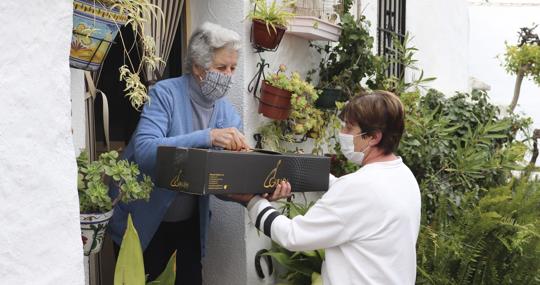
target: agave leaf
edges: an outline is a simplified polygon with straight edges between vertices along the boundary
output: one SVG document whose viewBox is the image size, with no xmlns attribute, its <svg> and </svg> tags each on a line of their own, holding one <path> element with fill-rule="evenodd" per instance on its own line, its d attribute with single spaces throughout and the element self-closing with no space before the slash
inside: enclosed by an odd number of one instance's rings
<svg viewBox="0 0 540 285">
<path fill-rule="evenodd" d="M 147 283 L 147 285 L 174 285 L 176 276 L 176 256 L 177 252 L 175 251 L 172 256 L 171 256 L 165 269 L 160 275 L 157 279 L 151 282 Z"/>
<path fill-rule="evenodd" d="M 313 272 L 311 276 L 311 285 L 323 285 L 323 283 L 322 278 L 320 274 L 316 272 Z"/>
<path fill-rule="evenodd" d="M 130 213 L 128 216 L 128 221 L 126 231 L 123 238 L 119 254 L 115 269 L 114 285 L 145 285 L 145 275 L 143 257 L 142 249 L 138 235 L 132 221 Z"/>
</svg>

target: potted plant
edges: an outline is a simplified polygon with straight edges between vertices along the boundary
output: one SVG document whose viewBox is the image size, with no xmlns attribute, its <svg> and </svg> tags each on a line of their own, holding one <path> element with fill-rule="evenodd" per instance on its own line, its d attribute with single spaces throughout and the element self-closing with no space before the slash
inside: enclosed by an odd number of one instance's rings
<svg viewBox="0 0 540 285">
<path fill-rule="evenodd" d="M 117 151 L 112 151 L 101 154 L 98 160 L 90 162 L 87 153 L 83 151 L 77 159 L 78 171 L 78 191 L 80 206 L 80 212 L 81 230 L 84 252 L 86 256 L 100 251 L 102 242 L 109 219 L 113 216 L 113 207 L 120 201 L 127 203 L 134 200 L 141 199 L 148 199 L 153 188 L 153 184 L 149 176 L 142 175 L 142 180 L 138 181 L 140 173 L 137 164 L 124 160 L 119 160 Z M 109 195 L 109 188 L 108 184 L 118 189 L 118 194 L 113 201 Z"/>
<path fill-rule="evenodd" d="M 343 92 L 343 90 L 340 84 L 342 81 L 340 77 L 336 76 L 333 81 L 329 81 L 321 80 L 318 85 L 317 89 L 320 90 L 319 96 L 315 104 L 316 107 L 322 109 L 336 109 L 336 102 L 344 102 L 348 100 L 347 96 L 344 95 L 348 93 Z"/>
<path fill-rule="evenodd" d="M 275 74 L 271 74 L 262 82 L 259 112 L 269 118 L 276 120 L 294 119 L 294 129 L 296 133 L 306 133 L 302 123 L 310 123 L 305 121 L 314 111 L 310 109 L 313 102 L 317 99 L 318 95 L 313 85 L 301 79 L 299 73 L 294 72 L 289 76 L 285 75 L 286 66 L 281 64 L 278 70 Z M 308 130 L 311 129 L 312 124 L 309 124 Z"/>
<path fill-rule="evenodd" d="M 348 12 L 350 9 L 350 3 L 346 3 L 342 11 L 338 11 L 341 21 L 339 25 L 342 29 L 337 45 L 331 45 L 327 44 L 323 46 L 311 44 L 322 56 L 317 70 L 314 69 L 309 72 L 309 77 L 317 72 L 319 77 L 318 89 L 321 90 L 321 95 L 316 105 L 321 108 L 335 108 L 335 102 L 343 102 L 347 100 L 363 89 L 361 85 L 362 80 L 367 79 L 367 83 L 370 87 L 376 84 L 371 82 L 383 66 L 382 58 L 374 55 L 372 49 L 374 40 L 369 33 L 369 25 L 363 15 L 357 20 Z"/>
<path fill-rule="evenodd" d="M 73 14 L 73 26 L 70 56 L 70 65 L 75 68 L 92 71 L 98 70 L 102 63 L 121 26 L 127 22 L 127 15 L 120 12 L 119 8 L 113 8 L 113 3 L 109 1 L 75 0 L 73 2 L 74 9 Z"/>
<path fill-rule="evenodd" d="M 120 38 L 123 47 L 126 63 L 119 68 L 121 74 L 120 79 L 126 82 L 126 94 L 134 108 L 138 110 L 149 99 L 146 87 L 141 83 L 140 74 L 144 68 L 148 68 L 148 72 L 152 72 L 157 69 L 158 65 L 162 60 L 156 55 L 154 38 L 143 35 L 144 28 L 148 18 L 162 16 L 162 12 L 159 7 L 151 3 L 151 0 L 74 0 L 73 27 L 70 55 L 70 67 L 91 71 L 97 71 L 103 62 L 112 43 L 123 25 L 127 24 L 131 27 L 140 52 L 140 62 L 137 66 L 130 56 L 133 46 L 126 46 L 121 33 Z"/>
<path fill-rule="evenodd" d="M 278 120 L 286 120 L 289 116 L 291 105 L 291 100 L 294 82 L 299 82 L 299 75 L 295 74 L 289 77 L 284 73 L 286 69 L 285 65 L 281 64 L 276 74 L 271 74 L 262 82 L 261 89 L 261 95 L 259 101 L 259 107 L 258 112 L 271 119 Z"/>
<path fill-rule="evenodd" d="M 287 24 L 294 14 L 288 10 L 294 6 L 295 1 L 285 0 L 280 3 L 274 0 L 269 3 L 265 0 L 251 0 L 254 5 L 254 10 L 249 13 L 247 17 L 248 19 L 252 20 L 251 35 L 251 40 L 253 45 L 256 49 L 273 50 L 277 48 L 287 28 Z"/>
<path fill-rule="evenodd" d="M 314 146 L 313 153 L 319 153 L 322 149 L 322 144 L 328 140 L 328 126 L 333 126 L 336 118 L 335 113 L 321 111 L 315 107 L 315 103 L 319 95 L 313 85 L 303 80 L 297 72 L 293 72 L 290 76 L 285 75 L 286 66 L 282 64 L 277 73 L 269 75 L 262 85 L 259 112 L 265 116 L 270 118 L 276 120 L 262 127 L 260 131 L 263 136 L 263 143 L 269 143 L 268 135 L 273 134 L 281 141 L 292 142 L 299 142 L 304 141 L 308 138 L 314 139 Z M 271 147 L 275 150 L 280 150 L 274 139 Z M 283 97 L 280 92 L 290 94 Z M 277 102 L 284 103 L 281 105 L 275 104 Z"/>
</svg>

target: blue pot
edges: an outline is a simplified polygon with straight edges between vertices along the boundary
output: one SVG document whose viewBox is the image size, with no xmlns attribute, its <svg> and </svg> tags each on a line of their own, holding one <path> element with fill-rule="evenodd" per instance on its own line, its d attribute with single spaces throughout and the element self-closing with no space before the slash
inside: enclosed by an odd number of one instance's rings
<svg viewBox="0 0 540 285">
<path fill-rule="evenodd" d="M 73 27 L 73 31 L 70 55 L 70 66 L 75 68 L 92 71 L 98 70 L 106 56 L 109 49 L 121 26 L 125 24 L 127 20 L 127 15 L 120 13 L 118 9 L 113 9 L 109 6 L 93 0 L 74 0 Z"/>
</svg>

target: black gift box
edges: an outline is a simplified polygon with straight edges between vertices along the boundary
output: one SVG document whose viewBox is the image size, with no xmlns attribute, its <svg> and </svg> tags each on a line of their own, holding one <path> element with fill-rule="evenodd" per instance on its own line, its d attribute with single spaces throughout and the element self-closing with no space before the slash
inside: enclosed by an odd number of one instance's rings
<svg viewBox="0 0 540 285">
<path fill-rule="evenodd" d="M 279 181 L 286 180 L 290 182 L 293 192 L 328 191 L 330 159 L 326 157 L 300 154 L 282 154 L 264 151 L 239 152 L 162 146 L 158 148 L 156 166 L 156 186 L 163 188 L 201 195 L 208 194 L 253 193 L 265 193 L 272 192 Z"/>
</svg>

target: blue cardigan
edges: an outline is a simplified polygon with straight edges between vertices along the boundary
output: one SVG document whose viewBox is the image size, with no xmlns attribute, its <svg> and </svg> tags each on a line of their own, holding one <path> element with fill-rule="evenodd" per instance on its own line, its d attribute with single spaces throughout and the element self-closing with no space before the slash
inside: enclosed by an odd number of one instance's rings
<svg viewBox="0 0 540 285">
<path fill-rule="evenodd" d="M 232 105 L 225 99 L 217 100 L 207 129 L 193 131 L 192 110 L 189 93 L 189 74 L 179 77 L 161 81 L 152 87 L 149 92 L 150 100 L 144 107 L 137 128 L 124 152 L 123 157 L 137 163 L 143 173 L 155 178 L 155 166 L 157 147 L 162 145 L 169 146 L 205 148 L 211 148 L 210 130 L 214 128 L 224 128 L 235 127 L 241 131 L 242 122 L 240 117 Z M 114 209 L 114 214 L 109 224 L 109 230 L 115 243 L 120 244 L 126 227 L 128 213 L 130 213 L 139 236 L 143 250 L 147 247 L 161 222 L 169 206 L 176 196 L 177 192 L 155 187 L 151 194 L 149 201 L 136 201 L 128 204 L 118 203 Z M 205 253 L 205 246 L 210 216 L 208 196 L 199 196 L 201 252 Z M 113 192 L 112 197 L 117 195 Z"/>
</svg>

